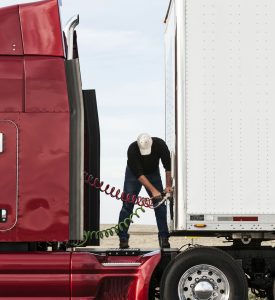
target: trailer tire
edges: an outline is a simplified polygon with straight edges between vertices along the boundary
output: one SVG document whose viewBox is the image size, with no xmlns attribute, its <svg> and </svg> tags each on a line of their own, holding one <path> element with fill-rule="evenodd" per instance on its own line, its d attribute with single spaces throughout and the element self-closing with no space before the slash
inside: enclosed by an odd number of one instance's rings
<svg viewBox="0 0 275 300">
<path fill-rule="evenodd" d="M 190 248 L 178 255 L 167 267 L 162 277 L 160 290 L 161 298 L 163 300 L 176 300 L 207 299 L 230 300 L 243 300 L 248 298 L 248 289 L 246 277 L 242 268 L 232 257 L 225 252 L 216 248 L 208 247 L 193 247 L 195 248 Z"/>
</svg>

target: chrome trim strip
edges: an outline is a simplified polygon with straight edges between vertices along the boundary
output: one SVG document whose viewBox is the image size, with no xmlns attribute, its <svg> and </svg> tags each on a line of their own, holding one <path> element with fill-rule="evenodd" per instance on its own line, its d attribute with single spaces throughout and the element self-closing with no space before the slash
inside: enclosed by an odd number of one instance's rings
<svg viewBox="0 0 275 300">
<path fill-rule="evenodd" d="M 84 182 L 84 107 L 79 60 L 77 59 L 73 59 L 65 62 L 67 79 L 67 84 L 70 107 L 70 225 L 69 234 L 70 240 L 80 240 L 83 238 L 84 218 L 84 188 L 83 190 Z"/>
<path fill-rule="evenodd" d="M 0 133 L 0 153 L 3 153 L 4 145 L 4 137 L 3 133 Z"/>
<path fill-rule="evenodd" d="M 186 78 L 186 14 L 186 0 L 176 0 L 175 3 L 176 11 L 177 33 L 177 101 L 177 116 L 176 120 L 177 134 L 176 148 L 177 166 L 176 191 L 175 212 L 175 223 L 174 225 L 176 230 L 182 230 L 186 229 L 187 223 L 186 215 L 187 195 L 187 179 L 186 173 L 187 169 L 186 148 L 186 126 L 185 122 L 186 118 L 186 85 L 187 87 Z"/>
<path fill-rule="evenodd" d="M 176 160 L 174 151 L 173 150 L 170 152 L 171 158 L 171 177 L 174 182 L 175 176 L 175 171 L 176 165 L 174 164 L 176 164 L 175 160 Z"/>
<path fill-rule="evenodd" d="M 18 214 L 19 188 L 19 144 L 19 129 L 17 125 L 14 121 L 10 120 L 0 120 L 0 122 L 5 122 L 10 123 L 15 126 L 16 130 L 16 210 L 16 214 L 15 221 L 10 228 L 4 229 L 0 229 L 0 232 L 3 232 L 8 231 L 14 228 L 18 221 Z"/>
<path fill-rule="evenodd" d="M 65 27 L 65 29 L 64 31 L 66 36 L 67 42 L 68 51 L 67 52 L 67 60 L 72 60 L 73 58 L 73 45 L 74 31 L 77 26 L 79 23 L 79 15 L 75 15 L 68 21 Z"/>
<path fill-rule="evenodd" d="M 158 249 L 159 250 L 155 250 L 150 252 L 143 255 L 143 257 L 148 257 L 160 254 L 160 250 Z"/>
<path fill-rule="evenodd" d="M 122 263 L 102 263 L 102 266 L 107 267 L 137 267 L 141 265 L 142 264 L 138 262 L 126 263 L 120 262 Z"/>
</svg>

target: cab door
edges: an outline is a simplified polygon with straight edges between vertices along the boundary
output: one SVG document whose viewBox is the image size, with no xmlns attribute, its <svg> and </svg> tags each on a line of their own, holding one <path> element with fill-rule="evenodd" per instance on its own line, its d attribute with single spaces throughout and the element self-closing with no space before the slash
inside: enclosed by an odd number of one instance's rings
<svg viewBox="0 0 275 300">
<path fill-rule="evenodd" d="M 17 222 L 18 206 L 18 127 L 14 121 L 8 120 L 0 120 L 0 231 L 7 231 L 11 229 L 15 226 Z"/>
</svg>

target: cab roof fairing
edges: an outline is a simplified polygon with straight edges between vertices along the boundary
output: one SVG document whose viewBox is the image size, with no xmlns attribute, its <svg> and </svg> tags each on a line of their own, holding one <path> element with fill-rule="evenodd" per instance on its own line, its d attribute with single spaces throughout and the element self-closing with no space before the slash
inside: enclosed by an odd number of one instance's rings
<svg viewBox="0 0 275 300">
<path fill-rule="evenodd" d="M 37 2 L 16 5 L 0 8 L 0 37 L 1 41 L 0 48 L 0 55 L 28 55 L 55 56 L 64 57 L 64 50 L 62 32 L 59 9 L 60 4 L 59 0 L 46 0 Z"/>
</svg>

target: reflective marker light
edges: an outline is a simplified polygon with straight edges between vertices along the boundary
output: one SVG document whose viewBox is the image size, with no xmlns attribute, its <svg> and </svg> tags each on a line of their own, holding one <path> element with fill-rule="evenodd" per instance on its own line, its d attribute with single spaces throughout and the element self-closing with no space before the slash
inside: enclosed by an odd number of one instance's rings
<svg viewBox="0 0 275 300">
<path fill-rule="evenodd" d="M 204 224 L 195 224 L 194 226 L 198 228 L 204 228 L 208 225 Z"/>
</svg>

